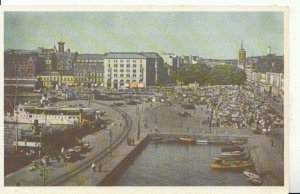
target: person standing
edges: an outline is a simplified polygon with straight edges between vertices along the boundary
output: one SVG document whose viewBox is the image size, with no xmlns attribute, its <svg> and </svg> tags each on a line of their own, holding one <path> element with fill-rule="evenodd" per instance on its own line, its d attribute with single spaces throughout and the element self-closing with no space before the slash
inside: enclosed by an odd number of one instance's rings
<svg viewBox="0 0 300 194">
<path fill-rule="evenodd" d="M 91 167 L 94 173 L 95 171 L 96 173 L 96 166 L 94 162 L 91 164 Z"/>
</svg>

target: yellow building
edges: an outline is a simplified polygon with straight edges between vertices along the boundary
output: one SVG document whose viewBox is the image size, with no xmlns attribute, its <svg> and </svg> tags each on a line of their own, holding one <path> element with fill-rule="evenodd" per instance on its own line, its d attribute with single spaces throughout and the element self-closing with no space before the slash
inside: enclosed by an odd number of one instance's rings
<svg viewBox="0 0 300 194">
<path fill-rule="evenodd" d="M 41 79 L 42 82 L 43 80 L 43 86 L 47 88 L 55 88 L 57 84 L 59 86 L 65 85 L 63 86 L 74 86 L 74 80 L 75 80 L 73 72 L 69 71 L 59 72 L 46 71 L 42 73 L 41 72 L 38 76 L 37 74 L 37 79 Z"/>
</svg>

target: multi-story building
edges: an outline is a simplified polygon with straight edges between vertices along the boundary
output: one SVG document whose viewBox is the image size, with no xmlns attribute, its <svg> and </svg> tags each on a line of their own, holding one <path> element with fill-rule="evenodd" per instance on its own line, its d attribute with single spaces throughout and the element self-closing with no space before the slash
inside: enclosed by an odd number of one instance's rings
<svg viewBox="0 0 300 194">
<path fill-rule="evenodd" d="M 42 82 L 43 80 L 43 86 L 47 88 L 54 88 L 57 86 L 74 86 L 75 82 L 75 80 L 74 75 L 72 71 L 65 71 L 61 72 L 53 71 L 45 71 L 37 75 L 37 79 L 41 79 Z"/>
<path fill-rule="evenodd" d="M 56 70 L 59 71 L 68 71 L 73 70 L 73 66 L 75 58 L 77 57 L 77 53 L 72 54 L 69 48 L 66 52 L 64 49 L 64 44 L 66 44 L 62 41 L 60 41 L 59 43 L 58 41 L 59 48 L 58 52 L 56 54 L 57 62 L 57 66 Z"/>
<path fill-rule="evenodd" d="M 19 79 L 26 78 L 35 78 L 36 70 L 37 53 L 34 51 L 14 50 L 6 50 L 4 53 L 4 77 L 7 78 L 16 78 L 18 77 Z"/>
<path fill-rule="evenodd" d="M 40 47 L 37 49 L 38 55 L 37 69 L 37 73 L 40 73 L 44 71 L 56 71 L 57 67 L 57 50 L 55 44 L 54 47 L 49 49 L 41 47 Z"/>
<path fill-rule="evenodd" d="M 163 70 L 163 60 L 157 53 L 151 52 L 140 52 L 111 52 L 105 54 L 104 59 L 104 86 L 108 88 L 112 88 L 119 89 L 117 88 L 136 87 L 144 87 L 156 85 L 161 83 L 164 81 L 163 76 L 164 71 Z"/>
<path fill-rule="evenodd" d="M 104 72 L 103 59 L 103 55 L 99 54 L 78 54 L 78 55 L 75 62 L 74 69 L 75 85 L 94 86 L 104 86 L 104 81 L 103 76 Z"/>
</svg>

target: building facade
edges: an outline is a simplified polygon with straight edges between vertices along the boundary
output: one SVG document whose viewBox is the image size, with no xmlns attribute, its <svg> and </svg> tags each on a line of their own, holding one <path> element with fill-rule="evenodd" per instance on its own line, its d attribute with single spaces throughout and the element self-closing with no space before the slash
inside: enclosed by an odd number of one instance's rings
<svg viewBox="0 0 300 194">
<path fill-rule="evenodd" d="M 35 78 L 36 72 L 37 53 L 33 51 L 15 50 L 6 50 L 4 53 L 4 77 L 7 78 L 21 78 L 19 79 L 26 78 Z"/>
<path fill-rule="evenodd" d="M 55 86 L 74 86 L 75 84 L 75 80 L 74 75 L 72 71 L 66 71 L 62 72 L 52 71 L 46 71 L 37 75 L 37 79 L 41 79 L 42 83 L 43 81 L 43 86 L 50 89 L 53 88 L 53 89 L 57 87 Z"/>
<path fill-rule="evenodd" d="M 75 85 L 84 86 L 104 86 L 104 72 L 103 59 L 103 55 L 99 54 L 78 54 L 74 65 L 74 69 Z"/>
<path fill-rule="evenodd" d="M 151 69 L 147 65 L 147 57 L 144 56 L 137 53 L 124 53 L 122 52 L 118 53 L 114 53 L 106 53 L 104 57 L 104 86 L 108 88 L 113 88 L 117 89 L 122 88 L 127 88 L 136 86 L 139 87 L 146 87 L 149 82 L 147 82 L 148 76 L 152 76 L 153 80 L 155 76 L 155 72 L 154 65 Z M 147 68 L 149 70 L 147 73 Z"/>
</svg>

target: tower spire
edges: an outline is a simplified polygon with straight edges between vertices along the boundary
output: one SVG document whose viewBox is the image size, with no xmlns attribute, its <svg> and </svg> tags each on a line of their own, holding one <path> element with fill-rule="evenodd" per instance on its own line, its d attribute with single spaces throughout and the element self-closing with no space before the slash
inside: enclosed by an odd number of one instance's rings
<svg viewBox="0 0 300 194">
<path fill-rule="evenodd" d="M 241 49 L 243 49 L 243 39 L 241 42 Z"/>
</svg>

